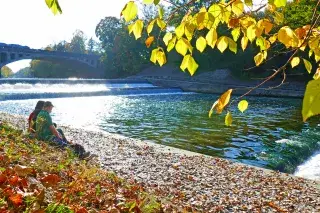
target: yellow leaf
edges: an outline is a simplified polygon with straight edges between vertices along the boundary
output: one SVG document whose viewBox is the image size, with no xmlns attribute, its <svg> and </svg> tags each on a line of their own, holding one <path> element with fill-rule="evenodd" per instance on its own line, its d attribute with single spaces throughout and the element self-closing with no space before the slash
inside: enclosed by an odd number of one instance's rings
<svg viewBox="0 0 320 213">
<path fill-rule="evenodd" d="M 232 37 L 233 35 L 233 40 L 236 41 L 237 41 L 240 35 L 240 27 L 238 27 L 234 29 L 231 31 Z"/>
<path fill-rule="evenodd" d="M 164 66 L 162 65 L 165 64 L 167 62 L 165 53 L 164 52 L 159 50 L 157 53 L 157 60 L 160 66 Z"/>
<path fill-rule="evenodd" d="M 148 25 L 147 28 L 147 32 L 149 35 L 152 31 L 154 26 L 154 24 L 156 20 L 152 20 Z"/>
<path fill-rule="evenodd" d="M 196 48 L 201 52 L 203 52 L 206 47 L 207 43 L 205 38 L 201 36 L 201 37 L 198 38 L 196 42 Z"/>
<path fill-rule="evenodd" d="M 175 47 L 176 41 L 177 40 L 175 36 L 169 41 L 169 42 L 167 46 L 167 51 L 169 52 Z"/>
<path fill-rule="evenodd" d="M 278 38 L 279 42 L 283 43 L 286 47 L 294 47 L 298 45 L 297 40 L 298 42 L 298 39 L 294 32 L 290 27 L 286 26 L 280 29 L 278 33 Z"/>
<path fill-rule="evenodd" d="M 232 5 L 232 12 L 236 14 L 237 16 L 241 16 L 239 15 L 243 14 L 244 10 L 244 5 L 242 1 L 241 0 L 237 0 L 233 2 Z"/>
<path fill-rule="evenodd" d="M 306 90 L 304 96 L 302 110 L 303 121 L 305 122 L 308 118 L 312 117 L 312 116 L 320 114 L 320 80 L 310 80 L 306 88 Z"/>
<path fill-rule="evenodd" d="M 253 4 L 252 0 L 245 0 L 245 4 L 250 7 L 254 5 Z"/>
<path fill-rule="evenodd" d="M 243 100 L 239 102 L 238 107 L 238 109 L 243 113 L 246 109 L 247 111 L 248 106 L 248 102 L 245 100 Z"/>
<path fill-rule="evenodd" d="M 187 45 L 184 41 L 182 37 L 181 39 L 178 40 L 175 47 L 177 52 L 182 55 L 185 56 L 188 50 L 188 46 Z"/>
<path fill-rule="evenodd" d="M 175 29 L 176 36 L 179 38 L 180 38 L 184 35 L 185 31 L 185 25 L 186 24 L 182 23 Z"/>
<path fill-rule="evenodd" d="M 219 114 L 221 114 L 226 105 L 229 103 L 232 91 L 234 90 L 230 89 L 224 93 L 218 100 L 218 103 L 216 107 L 216 112 Z"/>
<path fill-rule="evenodd" d="M 287 0 L 274 0 L 274 5 L 277 7 L 285 7 L 286 5 Z"/>
<path fill-rule="evenodd" d="M 207 44 L 213 48 L 214 48 L 215 45 L 217 41 L 217 34 L 216 30 L 212 28 L 207 34 L 206 37 Z"/>
<path fill-rule="evenodd" d="M 163 38 L 163 40 L 166 45 L 167 47 L 170 40 L 171 40 L 173 36 L 172 33 L 168 32 L 167 32 Z"/>
<path fill-rule="evenodd" d="M 149 48 L 153 42 L 154 40 L 154 36 L 151 36 L 147 38 L 145 42 L 146 46 Z"/>
<path fill-rule="evenodd" d="M 212 106 L 209 112 L 209 117 L 210 119 L 212 115 L 214 110 L 218 103 L 218 100 L 216 101 L 215 102 Z"/>
<path fill-rule="evenodd" d="M 256 25 L 252 25 L 248 27 L 247 30 L 247 38 L 252 42 L 256 37 L 257 36 L 256 33 L 257 28 Z"/>
<path fill-rule="evenodd" d="M 133 2 L 135 1 L 132 1 L 128 2 L 122 11 L 122 15 L 123 15 L 126 22 L 128 22 L 134 19 L 135 18 L 136 18 L 138 10 L 137 5 Z"/>
<path fill-rule="evenodd" d="M 273 44 L 277 39 L 277 34 L 274 35 L 269 38 L 270 43 Z"/>
<path fill-rule="evenodd" d="M 155 1 L 153 0 L 143 0 L 143 3 L 146 4 L 151 4 Z"/>
<path fill-rule="evenodd" d="M 243 38 L 242 36 L 241 42 L 241 46 L 243 50 L 243 52 L 246 48 L 248 43 L 248 38 L 244 36 Z"/>
<path fill-rule="evenodd" d="M 316 72 L 313 77 L 316 81 L 317 80 L 320 78 L 320 66 L 316 71 Z"/>
<path fill-rule="evenodd" d="M 136 40 L 141 37 L 142 32 L 143 28 L 143 21 L 141 20 L 137 20 L 132 27 L 132 30 L 134 35 L 136 39 Z"/>
<path fill-rule="evenodd" d="M 317 48 L 318 48 L 320 39 L 318 38 L 320 37 L 316 37 L 311 39 L 308 41 L 308 44 L 311 50 L 313 50 Z"/>
<path fill-rule="evenodd" d="M 155 65 L 157 61 L 157 54 L 159 50 L 158 48 L 153 50 L 152 51 L 150 61 L 154 63 Z"/>
<path fill-rule="evenodd" d="M 276 24 L 280 25 L 282 23 L 284 19 L 284 15 L 282 13 L 276 11 L 274 12 L 275 16 L 274 19 L 276 23 Z"/>
<path fill-rule="evenodd" d="M 185 34 L 188 40 L 190 41 L 193 37 L 194 32 L 196 28 L 196 26 L 192 24 L 186 24 L 185 27 Z"/>
<path fill-rule="evenodd" d="M 216 4 L 214 4 L 209 8 L 208 12 L 212 14 L 214 18 L 221 18 L 223 11 L 223 9 L 221 8 L 222 7 Z"/>
<path fill-rule="evenodd" d="M 158 18 L 157 20 L 157 24 L 160 29 L 163 30 L 166 26 L 166 24 L 162 19 Z"/>
<path fill-rule="evenodd" d="M 227 126 L 231 126 L 232 124 L 232 116 L 230 112 L 228 110 L 228 112 L 225 118 L 225 125 Z"/>
<path fill-rule="evenodd" d="M 228 44 L 230 51 L 234 52 L 236 55 L 237 51 L 237 43 L 230 38 L 228 38 Z"/>
<path fill-rule="evenodd" d="M 264 58 L 264 54 L 260 52 L 260 53 L 257 54 L 254 58 L 254 59 L 256 66 L 258 66 L 262 63 Z"/>
<path fill-rule="evenodd" d="M 310 74 L 312 70 L 312 65 L 308 60 L 304 59 L 303 60 L 304 64 L 306 69 L 307 69 L 308 73 Z"/>
<path fill-rule="evenodd" d="M 228 38 L 225 36 L 223 36 L 219 38 L 217 42 L 217 47 L 220 51 L 222 53 L 225 51 L 228 46 Z"/>
<path fill-rule="evenodd" d="M 300 58 L 299 57 L 295 57 L 291 60 L 291 64 L 292 68 L 297 67 L 295 66 L 299 65 L 300 61 Z"/>
<path fill-rule="evenodd" d="M 198 65 L 194 59 L 189 53 L 188 55 L 184 56 L 184 58 L 180 67 L 183 71 L 185 71 L 186 67 L 191 75 L 192 77 L 196 71 L 198 67 Z"/>
</svg>

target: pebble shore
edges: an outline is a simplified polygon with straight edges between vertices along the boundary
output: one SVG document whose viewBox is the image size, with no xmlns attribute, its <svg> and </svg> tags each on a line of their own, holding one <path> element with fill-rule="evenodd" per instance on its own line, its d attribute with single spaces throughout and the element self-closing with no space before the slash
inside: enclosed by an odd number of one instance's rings
<svg viewBox="0 0 320 213">
<path fill-rule="evenodd" d="M 88 150 L 98 155 L 101 166 L 107 170 L 112 171 L 121 177 L 142 183 L 148 191 L 153 192 L 163 198 L 163 202 L 169 201 L 178 206 L 183 206 L 199 212 L 320 212 L 320 183 L 286 174 L 236 163 L 222 159 L 142 141 L 100 131 L 91 131 L 63 126 L 66 137 L 72 141 L 81 144 Z M 20 129 L 26 129 L 26 118 L 22 116 L 0 113 L 0 122 L 5 121 Z"/>
</svg>

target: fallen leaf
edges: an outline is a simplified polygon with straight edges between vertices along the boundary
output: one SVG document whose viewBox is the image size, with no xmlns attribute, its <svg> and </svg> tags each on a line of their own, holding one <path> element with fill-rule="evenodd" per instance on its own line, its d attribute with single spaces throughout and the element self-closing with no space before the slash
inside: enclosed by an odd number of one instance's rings
<svg viewBox="0 0 320 213">
<path fill-rule="evenodd" d="M 49 186 L 53 186 L 57 184 L 61 180 L 60 177 L 54 174 L 50 174 L 43 178 L 41 178 L 41 181 L 44 185 Z"/>
<path fill-rule="evenodd" d="M 23 201 L 22 199 L 22 195 L 20 194 L 17 194 L 10 196 L 9 199 L 13 204 L 13 205 L 17 207 L 18 206 L 22 205 Z"/>
</svg>

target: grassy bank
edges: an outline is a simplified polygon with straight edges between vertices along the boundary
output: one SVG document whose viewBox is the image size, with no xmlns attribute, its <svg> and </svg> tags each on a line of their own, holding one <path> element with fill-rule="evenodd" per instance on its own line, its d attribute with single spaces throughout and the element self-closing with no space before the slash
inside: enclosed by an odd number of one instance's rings
<svg viewBox="0 0 320 213">
<path fill-rule="evenodd" d="M 23 134 L 21 130 L 17 130 L 4 123 L 0 123 L 0 212 L 35 212 L 39 213 L 44 212 L 73 212 L 77 213 L 94 212 L 160 212 L 164 210 L 156 197 L 146 193 L 143 187 L 133 181 L 124 181 L 113 174 L 100 169 L 98 165 L 93 160 L 87 161 L 82 161 L 75 157 L 70 150 L 62 150 L 58 148 L 50 146 L 43 142 L 32 139 Z"/>
</svg>

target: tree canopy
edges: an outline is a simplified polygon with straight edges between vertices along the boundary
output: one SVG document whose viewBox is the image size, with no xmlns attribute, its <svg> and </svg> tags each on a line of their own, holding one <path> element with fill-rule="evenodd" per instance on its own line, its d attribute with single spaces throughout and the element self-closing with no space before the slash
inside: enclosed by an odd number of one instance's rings
<svg viewBox="0 0 320 213">
<path fill-rule="evenodd" d="M 7 66 L 3 66 L 1 69 L 1 77 L 7 78 L 13 75 L 14 74 L 12 70 L 8 67 Z"/>
<path fill-rule="evenodd" d="M 277 75 L 282 74 L 283 78 L 282 84 L 286 79 L 286 71 L 289 66 L 294 67 L 303 64 L 307 73 L 313 75 L 314 80 L 310 81 L 307 86 L 303 102 L 302 115 L 305 122 L 309 117 L 320 114 L 320 26 L 320 15 L 319 10 L 320 0 L 301 0 L 290 3 L 286 0 L 271 0 L 256 6 L 252 0 L 232 0 L 228 1 L 174 0 L 170 1 L 158 0 L 143 0 L 142 3 L 146 5 L 154 5 L 158 7 L 158 16 L 149 20 L 147 24 L 138 15 L 139 8 L 135 1 L 129 1 L 122 10 L 121 15 L 128 26 L 129 34 L 133 34 L 136 39 L 143 38 L 148 48 L 155 42 L 157 46 L 152 50 L 150 59 L 153 63 L 162 66 L 167 62 L 167 54 L 174 49 L 183 57 L 180 67 L 182 71 L 187 71 L 193 76 L 200 67 L 194 57 L 195 52 L 202 52 L 208 48 L 217 49 L 223 54 L 227 49 L 235 54 L 248 49 L 249 44 L 254 46 L 258 50 L 252 60 L 256 66 L 260 66 L 275 56 L 271 54 L 275 48 L 279 52 L 284 52 L 290 57 L 276 68 L 272 74 L 255 87 L 251 89 L 238 99 L 239 100 Z M 219 114 L 228 109 L 233 89 L 229 89 L 213 105 L 209 113 L 210 117 L 214 111 Z M 47 5 L 56 14 L 62 12 L 57 0 L 47 0 Z M 232 113 L 228 111 L 226 118 L 226 125 L 232 125 Z M 171 4 L 168 10 L 160 4 L 164 2 Z M 239 110 L 244 111 L 243 102 L 239 102 Z M 154 32 L 155 26 L 159 28 L 161 32 Z M 307 15 L 300 16 L 301 11 L 307 12 Z M 143 32 L 147 33 L 147 38 L 142 37 Z M 226 29 L 224 33 L 219 32 L 221 28 Z"/>
</svg>

